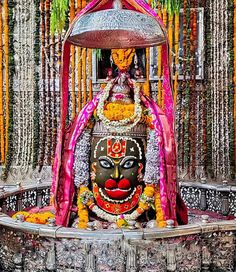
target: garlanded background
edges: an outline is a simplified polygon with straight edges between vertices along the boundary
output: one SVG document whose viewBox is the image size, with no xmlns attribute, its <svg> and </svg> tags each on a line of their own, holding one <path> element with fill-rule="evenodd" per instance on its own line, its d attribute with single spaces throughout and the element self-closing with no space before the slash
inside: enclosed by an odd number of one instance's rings
<svg viewBox="0 0 236 272">
<path fill-rule="evenodd" d="M 199 180 L 218 181 L 235 179 L 236 147 L 236 95 L 235 91 L 236 81 L 236 1 L 230 0 L 163 0 L 149 2 L 158 13 L 167 27 L 170 45 L 170 58 L 172 62 L 173 82 L 173 89 L 176 106 L 176 137 L 178 145 L 178 171 L 180 179 L 191 180 Z M 88 2 L 84 0 L 33 0 L 2 0 L 0 4 L 0 55 L 0 162 L 2 166 L 2 179 L 14 182 L 20 179 L 27 180 L 37 178 L 44 169 L 51 165 L 53 161 L 59 117 L 60 100 L 59 85 L 59 73 L 61 61 L 62 42 L 65 31 L 77 12 L 83 8 Z M 68 121 L 73 118 L 100 87 L 100 83 L 93 81 L 93 70 L 96 65 L 93 51 L 89 49 L 72 47 L 70 75 L 70 110 Z M 146 49 L 146 81 L 143 88 L 163 107 L 163 91 L 161 86 L 162 76 L 160 47 L 152 57 L 156 58 L 156 79 L 149 82 L 150 74 L 150 49 Z M 201 7 L 204 14 L 204 46 L 201 50 L 201 57 L 204 61 L 204 75 L 201 79 L 197 77 L 199 52 L 199 22 L 198 11 Z M 60 21 L 56 18 L 59 2 L 61 11 Z M 59 31 L 54 27 L 59 23 Z M 97 51 L 97 56 L 102 52 Z"/>
</svg>

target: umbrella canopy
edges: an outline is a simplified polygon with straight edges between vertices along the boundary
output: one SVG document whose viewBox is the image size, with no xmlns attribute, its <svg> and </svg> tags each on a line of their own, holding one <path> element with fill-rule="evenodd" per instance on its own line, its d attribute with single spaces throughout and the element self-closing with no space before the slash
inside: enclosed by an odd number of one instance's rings
<svg viewBox="0 0 236 272">
<path fill-rule="evenodd" d="M 112 49 L 117 48 L 139 48 L 150 47 L 162 44 L 166 41 L 166 37 L 164 31 L 158 21 L 152 16 L 135 11 L 123 9 L 107 9 L 83 15 L 76 21 L 68 38 L 68 41 L 79 47 Z"/>
</svg>

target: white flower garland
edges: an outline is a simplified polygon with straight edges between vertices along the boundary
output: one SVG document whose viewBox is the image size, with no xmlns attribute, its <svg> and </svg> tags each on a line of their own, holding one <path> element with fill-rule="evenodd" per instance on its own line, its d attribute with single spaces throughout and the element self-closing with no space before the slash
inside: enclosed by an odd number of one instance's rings
<svg viewBox="0 0 236 272">
<path fill-rule="evenodd" d="M 105 102 L 108 98 L 109 97 L 109 93 L 113 85 L 113 82 L 109 82 L 106 87 L 105 87 L 102 95 L 101 95 L 99 103 L 97 109 L 97 114 L 99 118 L 110 132 L 123 133 L 129 131 L 140 121 L 142 114 L 142 108 L 140 104 L 140 96 L 139 91 L 140 93 L 140 88 L 135 82 L 134 89 L 134 98 L 135 108 L 134 113 L 130 118 L 126 118 L 122 120 L 118 121 L 111 121 L 107 118 L 104 115 L 104 108 Z"/>
<path fill-rule="evenodd" d="M 96 205 L 94 205 L 91 209 L 98 217 L 103 219 L 111 223 L 116 223 L 118 219 L 121 219 L 121 215 L 113 215 L 106 212 L 101 209 Z M 123 219 L 125 219 L 127 221 L 132 221 L 137 219 L 140 215 L 135 209 L 131 214 L 123 214 Z"/>
</svg>

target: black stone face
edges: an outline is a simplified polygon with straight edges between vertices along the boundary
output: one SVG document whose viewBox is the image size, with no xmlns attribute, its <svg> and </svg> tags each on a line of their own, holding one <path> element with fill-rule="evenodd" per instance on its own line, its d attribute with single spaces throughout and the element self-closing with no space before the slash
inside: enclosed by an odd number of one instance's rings
<svg viewBox="0 0 236 272">
<path fill-rule="evenodd" d="M 143 140 L 127 137 L 121 138 L 113 136 L 114 137 L 96 138 L 94 137 L 92 142 L 91 163 L 91 172 L 93 172 L 93 181 L 97 183 L 98 187 L 102 189 L 104 194 L 113 199 L 124 199 L 132 193 L 134 188 L 143 183 L 142 179 L 142 175 L 144 171 L 145 160 Z"/>
</svg>

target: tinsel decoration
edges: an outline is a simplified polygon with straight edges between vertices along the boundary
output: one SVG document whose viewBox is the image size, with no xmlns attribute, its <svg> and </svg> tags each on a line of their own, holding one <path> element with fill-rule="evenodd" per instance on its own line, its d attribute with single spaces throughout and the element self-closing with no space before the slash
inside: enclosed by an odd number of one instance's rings
<svg viewBox="0 0 236 272">
<path fill-rule="evenodd" d="M 78 187 L 82 185 L 88 186 L 89 185 L 90 175 L 90 166 L 89 166 L 91 147 L 91 131 L 86 131 L 80 136 L 76 145 L 75 152 L 75 161 L 73 166 L 74 170 L 75 177 L 74 180 L 75 186 Z"/>
<path fill-rule="evenodd" d="M 152 183 L 157 185 L 160 179 L 160 171 L 159 167 L 160 163 L 159 154 L 159 147 L 157 139 L 154 130 L 149 130 L 151 131 L 148 131 L 147 148 L 146 155 L 145 154 L 146 160 L 146 164 L 145 169 L 144 180 L 145 184 L 149 184 Z"/>
</svg>

